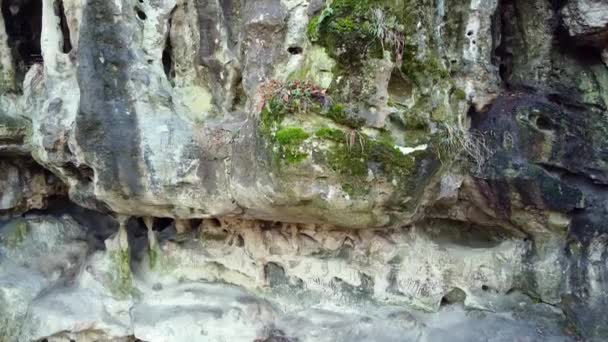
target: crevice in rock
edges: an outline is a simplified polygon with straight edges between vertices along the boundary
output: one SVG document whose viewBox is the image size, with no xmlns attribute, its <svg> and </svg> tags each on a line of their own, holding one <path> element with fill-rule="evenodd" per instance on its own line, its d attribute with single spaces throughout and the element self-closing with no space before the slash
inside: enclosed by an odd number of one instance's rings
<svg viewBox="0 0 608 342">
<path fill-rule="evenodd" d="M 556 304 L 544 301 L 543 301 L 541 297 L 535 293 L 528 291 L 522 290 L 522 289 L 518 287 L 514 287 L 512 288 L 511 288 L 505 292 L 505 296 L 514 295 L 512 294 L 518 293 L 527 297 L 534 303 L 541 303 L 545 305 L 550 306 L 557 310 L 562 311 L 562 308 L 560 304 Z"/>
<path fill-rule="evenodd" d="M 603 193 L 608 193 L 608 184 L 600 182 L 600 180 L 591 178 L 589 175 L 575 172 L 566 168 L 557 165 L 539 162 L 535 164 L 543 168 L 545 171 L 567 183 L 575 185 L 579 188 L 594 192 Z"/>
<path fill-rule="evenodd" d="M 168 23 L 167 38 L 166 36 L 165 45 L 162 54 L 162 62 L 164 70 L 166 76 L 169 81 L 173 80 L 175 76 L 175 71 L 173 65 L 173 55 L 172 57 L 173 50 L 171 40 L 171 35 L 172 19 L 170 16 Z"/>
<path fill-rule="evenodd" d="M 25 75 L 31 66 L 38 63 L 43 63 L 40 44 L 42 24 L 42 0 L 14 1 L 8 1 L 6 0 L 2 2 L 2 14 L 4 18 L 6 30 L 8 38 L 7 42 L 11 52 L 15 69 L 15 75 L 17 87 L 20 92 Z"/>
<path fill-rule="evenodd" d="M 86 165 L 82 164 L 78 166 L 71 162 L 69 162 L 62 165 L 62 168 L 68 177 L 75 178 L 82 182 L 83 184 L 87 184 L 93 182 L 95 175 L 94 170 Z"/>
<path fill-rule="evenodd" d="M 431 239 L 439 244 L 446 244 L 465 247 L 474 249 L 479 248 L 493 248 L 499 245 L 504 240 L 516 238 L 512 232 L 497 226 L 480 226 L 472 223 L 457 221 L 446 219 L 428 219 L 420 226 L 430 228 L 425 230 Z"/>
<path fill-rule="evenodd" d="M 63 0 L 55 0 L 54 5 L 55 14 L 60 18 L 60 26 L 63 38 L 62 52 L 66 54 L 72 51 L 72 47 L 70 33 L 63 3 Z"/>
<path fill-rule="evenodd" d="M 492 61 L 494 65 L 498 66 L 499 70 L 499 75 L 505 87 L 509 88 L 509 82 L 513 68 L 513 53 L 511 45 L 509 41 L 514 34 L 511 23 L 509 24 L 515 17 L 514 0 L 500 0 L 493 18 L 493 30 L 494 50 L 492 56 Z"/>
<path fill-rule="evenodd" d="M 232 106 L 231 110 L 235 111 L 245 107 L 247 100 L 247 96 L 244 89 L 243 84 L 242 74 L 239 72 L 238 76 L 235 80 L 234 95 L 232 102 Z"/>
</svg>

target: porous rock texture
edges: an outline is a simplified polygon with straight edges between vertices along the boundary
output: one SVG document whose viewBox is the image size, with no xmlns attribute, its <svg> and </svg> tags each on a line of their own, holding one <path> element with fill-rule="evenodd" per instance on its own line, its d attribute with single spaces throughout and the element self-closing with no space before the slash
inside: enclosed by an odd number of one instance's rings
<svg viewBox="0 0 608 342">
<path fill-rule="evenodd" d="M 595 0 L 2 0 L 0 22 L 0 341 L 514 341 L 608 340 L 608 10 L 607 1 Z"/>
</svg>

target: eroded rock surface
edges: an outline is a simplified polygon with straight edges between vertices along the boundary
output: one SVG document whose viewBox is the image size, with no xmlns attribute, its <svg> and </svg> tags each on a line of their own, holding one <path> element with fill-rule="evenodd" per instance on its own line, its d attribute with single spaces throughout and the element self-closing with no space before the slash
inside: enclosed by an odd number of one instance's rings
<svg viewBox="0 0 608 342">
<path fill-rule="evenodd" d="M 608 2 L 596 0 L 452 0 L 448 1 L 318 0 L 203 1 L 169 0 L 2 0 L 0 27 L 0 306 L 0 335 L 7 341 L 194 341 L 345 341 L 538 340 L 606 339 L 608 209 Z"/>
</svg>

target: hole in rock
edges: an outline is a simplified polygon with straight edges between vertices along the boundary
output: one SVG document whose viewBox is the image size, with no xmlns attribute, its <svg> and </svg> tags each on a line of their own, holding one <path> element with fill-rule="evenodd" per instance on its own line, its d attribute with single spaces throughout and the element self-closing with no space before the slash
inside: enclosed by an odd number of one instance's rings
<svg viewBox="0 0 608 342">
<path fill-rule="evenodd" d="M 232 242 L 234 246 L 239 247 L 244 247 L 245 242 L 243 236 L 239 234 L 240 235 L 237 235 L 233 242 Z"/>
<path fill-rule="evenodd" d="M 288 48 L 288 52 L 293 55 L 297 55 L 302 53 L 303 51 L 302 47 L 296 46 L 292 46 Z"/>
<path fill-rule="evenodd" d="M 535 123 L 538 128 L 542 130 L 551 130 L 555 127 L 554 126 L 552 122 L 549 118 L 546 117 L 541 115 L 536 118 Z"/>
<path fill-rule="evenodd" d="M 136 13 L 137 17 L 141 20 L 145 20 L 147 19 L 147 15 L 141 9 L 137 8 L 135 8 Z"/>
<path fill-rule="evenodd" d="M 191 229 L 195 230 L 199 228 L 202 224 L 203 220 L 201 219 L 191 219 L 190 221 L 189 219 L 189 224 L 191 228 Z"/>
<path fill-rule="evenodd" d="M 490 289 L 490 287 L 486 285 L 482 285 L 482 290 L 485 291 L 489 291 Z"/>
<path fill-rule="evenodd" d="M 391 75 L 389 80 L 388 89 L 387 88 L 391 101 L 399 103 L 406 103 L 412 91 L 412 83 L 405 79 L 401 73 L 396 72 Z"/>
<path fill-rule="evenodd" d="M 132 233 L 135 238 L 147 237 L 147 228 L 144 222 L 143 218 L 139 217 L 140 218 L 136 218 L 132 217 L 127 224 L 128 229 L 129 233 Z"/>
<path fill-rule="evenodd" d="M 456 287 L 442 297 L 440 306 L 443 306 L 455 304 L 464 304 L 466 297 L 466 293 L 461 289 Z"/>
<path fill-rule="evenodd" d="M 289 281 L 285 271 L 283 267 L 275 262 L 270 262 L 264 265 L 264 275 L 267 283 L 272 287 L 284 285 L 288 285 Z"/>
<path fill-rule="evenodd" d="M 275 229 L 280 229 L 283 227 L 283 223 L 279 222 L 274 222 L 266 221 L 262 223 L 260 227 L 262 231 L 267 231 Z"/>
<path fill-rule="evenodd" d="M 473 35 L 473 31 L 468 31 L 467 34 L 467 36 L 472 36 Z"/>
<path fill-rule="evenodd" d="M 2 14 L 4 19 L 7 36 L 7 42 L 11 52 L 16 75 L 17 84 L 21 85 L 27 71 L 32 65 L 43 62 L 40 43 L 42 20 L 42 0 L 36 0 L 24 1 L 6 0 L 2 2 Z"/>
<path fill-rule="evenodd" d="M 219 219 L 215 218 L 205 219 L 205 225 L 212 227 L 218 228 L 222 226 L 221 222 Z"/>
<path fill-rule="evenodd" d="M 70 33 L 63 3 L 63 0 L 56 0 L 54 3 L 54 9 L 55 13 L 60 19 L 60 26 L 63 38 L 62 52 L 67 54 L 72 50 L 72 46 L 71 42 Z"/>
<path fill-rule="evenodd" d="M 174 219 L 170 218 L 155 218 L 154 221 L 153 226 L 153 230 L 156 231 L 162 231 L 168 228 L 172 225 Z"/>
</svg>

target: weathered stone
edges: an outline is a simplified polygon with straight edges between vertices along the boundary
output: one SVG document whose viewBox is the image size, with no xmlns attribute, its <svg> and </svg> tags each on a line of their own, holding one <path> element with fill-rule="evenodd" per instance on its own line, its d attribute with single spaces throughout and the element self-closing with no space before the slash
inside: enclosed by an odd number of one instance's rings
<svg viewBox="0 0 608 342">
<path fill-rule="evenodd" d="M 561 12 L 570 35 L 575 37 L 584 39 L 598 45 L 602 48 L 606 48 L 606 40 L 608 37 L 608 10 L 606 1 L 600 0 L 570 0 L 564 7 Z"/>
<path fill-rule="evenodd" d="M 54 175 L 41 167 L 33 161 L 23 158 L 0 160 L 0 217 L 8 215 L 17 215 L 33 209 L 43 209 L 47 207 L 49 198 L 53 196 L 66 196 L 66 190 L 65 185 Z"/>
<path fill-rule="evenodd" d="M 583 339 L 605 339 L 606 262 L 608 159 L 608 69 L 606 65 L 606 1 L 344 0 L 322 1 L 290 0 L 235 1 L 7 0 L 2 2 L 0 34 L 0 219 L 18 218 L 0 228 L 0 319 L 1 335 L 48 341 L 218 340 L 253 341 L 460 340 L 570 339 L 558 330 L 566 326 Z"/>
</svg>

